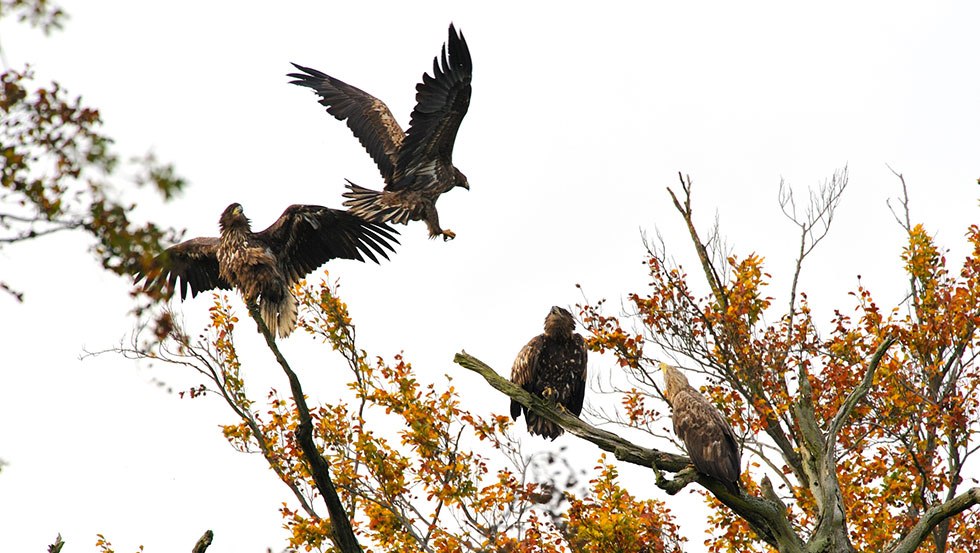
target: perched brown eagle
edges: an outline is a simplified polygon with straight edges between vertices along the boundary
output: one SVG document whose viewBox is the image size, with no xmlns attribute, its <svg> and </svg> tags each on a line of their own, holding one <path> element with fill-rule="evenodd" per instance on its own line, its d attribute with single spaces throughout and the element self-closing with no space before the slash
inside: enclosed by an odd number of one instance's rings
<svg viewBox="0 0 980 553">
<path fill-rule="evenodd" d="M 587 377 L 587 350 L 583 337 L 574 332 L 575 322 L 571 314 L 565 308 L 553 306 L 544 322 L 544 333 L 533 338 L 521 349 L 513 365 L 511 380 L 528 392 L 553 401 L 558 405 L 576 416 L 581 413 Z M 530 432 L 553 440 L 564 432 L 561 427 L 529 411 L 519 403 L 512 400 L 510 411 L 514 421 L 523 413 L 526 417 L 527 427 Z"/>
<path fill-rule="evenodd" d="M 297 316 L 297 305 L 291 291 L 293 285 L 328 260 L 340 258 L 364 261 L 363 255 L 378 263 L 376 253 L 388 259 L 387 250 L 394 252 L 391 242 L 397 243 L 397 231 L 382 223 L 367 222 L 349 212 L 312 205 L 290 205 L 274 224 L 261 232 L 253 233 L 240 204 L 234 203 L 226 208 L 219 219 L 220 237 L 197 237 L 170 247 L 154 259 L 150 269 L 136 275 L 136 283 L 146 276 L 145 288 L 165 287 L 173 294 L 179 282 L 181 300 L 185 298 L 189 285 L 192 297 L 209 289 L 239 289 L 247 302 L 257 302 L 264 322 L 275 335 L 285 337 L 295 328 Z"/>
<path fill-rule="evenodd" d="M 471 95 L 472 62 L 465 38 L 450 25 L 448 43 L 443 45 L 441 56 L 434 59 L 432 76 L 426 73 L 416 88 L 416 105 L 412 113 L 408 130 L 403 131 L 388 108 L 382 101 L 359 89 L 314 69 L 293 64 L 301 73 L 290 73 L 291 83 L 311 88 L 321 97 L 320 103 L 338 120 L 344 121 L 376 163 L 386 185 L 381 193 L 349 182 L 345 205 L 353 212 L 371 221 L 387 221 L 404 225 L 411 220 L 425 220 L 431 239 L 441 235 L 446 241 L 455 237 L 453 230 L 441 228 L 435 202 L 441 194 L 457 187 L 469 189 L 467 178 L 452 163 L 453 147 L 460 124 L 467 111 Z"/>
<path fill-rule="evenodd" d="M 734 432 L 719 410 L 690 385 L 684 375 L 674 367 L 660 363 L 665 381 L 665 391 L 666 399 L 672 410 L 672 421 L 675 434 L 684 442 L 688 454 L 697 470 L 723 483 L 733 493 L 738 494 L 740 470 L 740 452 Z"/>
</svg>

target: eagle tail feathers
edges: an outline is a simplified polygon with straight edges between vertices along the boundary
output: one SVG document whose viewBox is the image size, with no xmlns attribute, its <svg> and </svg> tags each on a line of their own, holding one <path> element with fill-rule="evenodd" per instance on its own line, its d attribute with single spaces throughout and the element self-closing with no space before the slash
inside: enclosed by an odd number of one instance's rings
<svg viewBox="0 0 980 553">
<path fill-rule="evenodd" d="M 295 298 L 290 294 L 286 294 L 284 298 L 280 301 L 262 301 L 260 308 L 262 318 L 266 325 L 274 335 L 283 338 L 287 337 L 293 330 L 297 324 L 298 312 Z"/>
<path fill-rule="evenodd" d="M 384 192 L 369 189 L 356 184 L 348 180 L 347 189 L 342 195 L 346 198 L 343 205 L 348 208 L 350 212 L 369 222 L 388 222 L 398 224 L 406 224 L 412 219 L 413 211 L 400 206 L 386 205 L 383 199 Z"/>
</svg>

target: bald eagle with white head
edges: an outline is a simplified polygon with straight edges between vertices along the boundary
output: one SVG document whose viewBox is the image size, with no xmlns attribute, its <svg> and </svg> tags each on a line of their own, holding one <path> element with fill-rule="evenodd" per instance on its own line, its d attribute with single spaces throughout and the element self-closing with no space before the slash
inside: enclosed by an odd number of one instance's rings
<svg viewBox="0 0 980 553">
<path fill-rule="evenodd" d="M 674 433 L 685 443 L 688 455 L 697 471 L 723 483 L 734 494 L 738 495 L 740 470 L 740 451 L 736 437 L 729 423 L 715 406 L 690 385 L 682 372 L 666 363 L 660 363 L 665 382 L 665 398 L 671 407 Z"/>
</svg>

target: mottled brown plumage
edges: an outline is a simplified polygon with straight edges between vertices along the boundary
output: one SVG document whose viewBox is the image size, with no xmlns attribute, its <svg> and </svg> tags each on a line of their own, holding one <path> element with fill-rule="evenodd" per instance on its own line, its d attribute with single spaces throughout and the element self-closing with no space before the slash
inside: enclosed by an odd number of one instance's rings
<svg viewBox="0 0 980 553">
<path fill-rule="evenodd" d="M 549 399 L 576 416 L 581 414 L 587 377 L 587 351 L 583 337 L 574 332 L 575 322 L 571 314 L 565 309 L 553 306 L 545 320 L 544 332 L 530 340 L 520 351 L 513 365 L 511 380 L 530 393 Z M 529 411 L 519 403 L 512 400 L 510 412 L 514 420 L 525 413 L 528 431 L 553 440 L 564 432 L 561 427 Z"/>
<path fill-rule="evenodd" d="M 472 62 L 464 37 L 450 24 L 448 44 L 443 46 L 441 56 L 434 59 L 432 76 L 426 73 L 417 87 L 416 102 L 407 131 L 403 131 L 386 105 L 370 94 L 314 69 L 293 64 L 302 73 L 291 73 L 292 83 L 313 89 L 321 98 L 320 102 L 336 119 L 344 121 L 377 164 L 385 183 L 384 190 L 380 192 L 349 183 L 344 206 L 368 220 L 405 224 L 411 220 L 425 220 L 431 239 L 441 235 L 447 240 L 456 236 L 450 229 L 441 229 L 435 203 L 440 195 L 456 187 L 469 188 L 467 178 L 452 164 L 452 153 L 457 132 L 468 107 L 471 94 Z"/>
<path fill-rule="evenodd" d="M 179 286 L 181 299 L 185 298 L 189 286 L 193 296 L 210 289 L 239 289 L 247 302 L 257 302 L 264 321 L 274 334 L 285 337 L 295 328 L 297 313 L 296 304 L 291 292 L 293 285 L 328 260 L 336 258 L 364 260 L 364 256 L 378 263 L 377 253 L 387 259 L 397 231 L 382 223 L 367 222 L 349 212 L 312 205 L 290 205 L 274 224 L 261 232 L 253 233 L 240 205 L 234 202 L 225 209 L 219 220 L 220 237 L 199 237 L 172 246 L 155 258 L 150 270 L 136 275 L 136 283 L 146 277 L 145 288 L 163 288 L 172 294 Z"/>
<path fill-rule="evenodd" d="M 697 470 L 725 484 L 732 493 L 738 494 L 740 470 L 740 452 L 735 435 L 731 427 L 720 411 L 690 385 L 682 372 L 664 363 L 660 364 L 665 380 L 665 396 L 672 409 L 672 418 L 674 433 L 684 442 L 688 454 Z"/>
</svg>

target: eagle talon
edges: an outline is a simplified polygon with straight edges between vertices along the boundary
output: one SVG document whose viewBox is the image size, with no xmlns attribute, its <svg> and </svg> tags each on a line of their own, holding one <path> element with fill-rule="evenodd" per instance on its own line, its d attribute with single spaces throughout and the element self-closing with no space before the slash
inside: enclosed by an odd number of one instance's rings
<svg viewBox="0 0 980 553">
<path fill-rule="evenodd" d="M 448 229 L 444 229 L 442 232 L 443 237 L 444 241 L 448 241 L 454 239 L 457 235 L 452 231 Z"/>
</svg>

